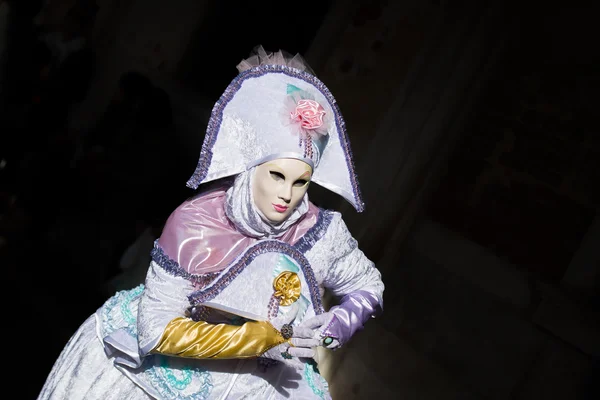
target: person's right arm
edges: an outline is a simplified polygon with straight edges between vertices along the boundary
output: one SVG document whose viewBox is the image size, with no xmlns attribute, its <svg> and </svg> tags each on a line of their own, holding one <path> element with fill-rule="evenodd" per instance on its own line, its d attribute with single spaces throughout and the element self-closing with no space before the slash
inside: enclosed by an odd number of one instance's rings
<svg viewBox="0 0 600 400">
<path fill-rule="evenodd" d="M 174 356 L 203 359 L 224 359 L 257 357 L 263 355 L 267 350 L 286 342 L 280 332 L 269 321 L 255 321 L 247 322 L 239 326 L 226 324 L 213 324 L 203 321 L 195 321 L 185 315 L 185 311 L 190 305 L 187 296 L 194 291 L 193 285 L 185 278 L 171 274 L 152 260 L 146 279 L 145 289 L 142 295 L 138 312 L 138 339 L 142 355 L 157 353 Z"/>
</svg>

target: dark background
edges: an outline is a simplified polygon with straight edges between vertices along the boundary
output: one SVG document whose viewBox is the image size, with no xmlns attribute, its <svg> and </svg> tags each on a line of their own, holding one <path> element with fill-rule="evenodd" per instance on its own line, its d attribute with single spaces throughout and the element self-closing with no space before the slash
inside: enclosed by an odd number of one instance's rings
<svg viewBox="0 0 600 400">
<path fill-rule="evenodd" d="M 319 206 L 340 209 L 366 254 L 380 267 L 385 285 L 386 312 L 349 346 L 331 358 L 329 376 L 335 398 L 562 399 L 598 399 L 600 253 L 598 220 L 600 140 L 598 118 L 600 80 L 597 7 L 557 6 L 541 2 L 461 1 L 392 2 L 388 1 L 325 1 L 309 4 L 227 1 L 15 1 L 0 0 L 0 264 L 5 272 L 4 358 L 19 398 L 35 398 L 62 347 L 77 327 L 115 291 L 129 288 L 141 281 L 152 241 L 171 211 L 194 192 L 184 186 L 196 164 L 210 108 L 236 73 L 235 65 L 257 45 L 304 55 L 319 77 L 330 87 L 345 115 L 368 212 L 358 215 L 342 201 L 316 186 L 310 196 Z M 122 254 L 139 238 L 138 256 L 130 268 L 123 268 Z M 84 44 L 67 47 L 53 39 L 59 33 Z"/>
</svg>

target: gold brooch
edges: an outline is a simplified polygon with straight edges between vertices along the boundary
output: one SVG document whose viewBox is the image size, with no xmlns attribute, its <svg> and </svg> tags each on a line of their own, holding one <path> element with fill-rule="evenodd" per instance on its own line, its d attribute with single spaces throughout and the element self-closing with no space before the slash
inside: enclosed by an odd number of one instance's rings
<svg viewBox="0 0 600 400">
<path fill-rule="evenodd" d="M 277 276 L 273 282 L 273 287 L 276 292 L 272 295 L 280 299 L 279 304 L 282 306 L 288 306 L 297 301 L 301 293 L 301 283 L 300 279 L 296 273 L 289 271 L 284 271 Z"/>
</svg>

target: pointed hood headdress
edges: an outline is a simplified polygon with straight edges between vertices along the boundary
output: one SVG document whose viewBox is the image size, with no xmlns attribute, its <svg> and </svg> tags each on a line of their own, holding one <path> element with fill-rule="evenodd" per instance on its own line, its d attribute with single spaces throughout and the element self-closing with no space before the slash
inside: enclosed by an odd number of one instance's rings
<svg viewBox="0 0 600 400">
<path fill-rule="evenodd" d="M 308 163 L 313 169 L 312 181 L 342 196 L 360 212 L 365 209 L 353 163 L 350 145 L 343 117 L 333 96 L 324 83 L 319 81 L 300 55 L 292 57 L 283 52 L 267 53 L 260 45 L 249 58 L 240 62 L 237 67 L 239 72 L 213 107 L 197 167 L 186 186 L 196 189 L 200 184 L 235 175 L 262 163 L 279 158 L 294 158 Z"/>
</svg>

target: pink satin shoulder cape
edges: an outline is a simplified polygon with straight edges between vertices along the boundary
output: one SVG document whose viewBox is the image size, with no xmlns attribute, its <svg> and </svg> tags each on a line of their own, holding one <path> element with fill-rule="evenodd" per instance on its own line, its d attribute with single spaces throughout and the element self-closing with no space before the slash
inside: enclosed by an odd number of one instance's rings
<svg viewBox="0 0 600 400">
<path fill-rule="evenodd" d="M 177 262 L 182 269 L 191 274 L 204 274 L 222 270 L 249 246 L 256 243 L 258 239 L 246 236 L 239 232 L 225 214 L 226 187 L 209 192 L 200 194 L 184 202 L 171 214 L 166 223 L 158 242 L 163 251 L 168 257 Z M 317 221 L 320 209 L 310 202 L 309 209 L 302 219 L 293 225 L 283 236 L 278 239 L 292 245 L 296 243 Z"/>
</svg>

